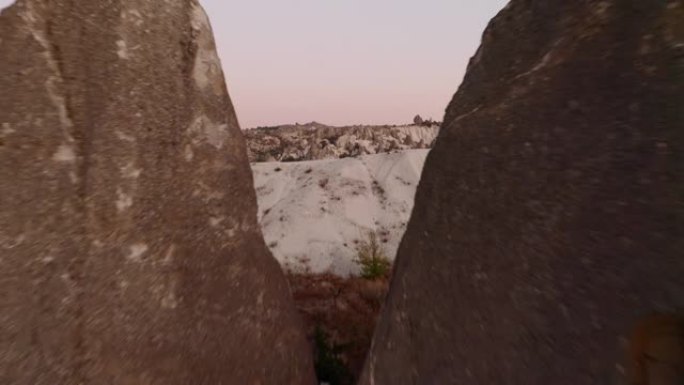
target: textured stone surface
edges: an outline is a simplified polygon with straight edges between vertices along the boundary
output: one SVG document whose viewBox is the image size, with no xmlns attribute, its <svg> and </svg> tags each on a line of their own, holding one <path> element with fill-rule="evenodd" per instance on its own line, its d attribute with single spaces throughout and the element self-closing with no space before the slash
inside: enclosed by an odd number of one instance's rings
<svg viewBox="0 0 684 385">
<path fill-rule="evenodd" d="M 471 61 L 465 80 L 448 108 L 442 130 L 426 163 L 408 230 L 399 249 L 394 281 L 375 337 L 362 384 L 618 384 L 628 370 L 623 359 L 631 330 L 640 318 L 654 312 L 671 312 L 684 305 L 684 28 L 684 1 L 618 1 L 514 0 L 491 23 L 483 37 L 483 44 Z"/>
<path fill-rule="evenodd" d="M 127 0 L 99 1 L 57 1 L 21 0 L 0 15 L 0 294 L 0 384 L 309 384 L 314 382 L 310 353 L 280 270 L 266 249 L 256 221 L 256 203 L 243 140 L 225 86 L 208 19 L 196 1 Z"/>
</svg>

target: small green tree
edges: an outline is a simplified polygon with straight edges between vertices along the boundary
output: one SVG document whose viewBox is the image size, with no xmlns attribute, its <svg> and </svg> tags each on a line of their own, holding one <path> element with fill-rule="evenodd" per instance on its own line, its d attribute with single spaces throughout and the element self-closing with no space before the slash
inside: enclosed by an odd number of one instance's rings
<svg viewBox="0 0 684 385">
<path fill-rule="evenodd" d="M 361 276 L 366 279 L 373 280 L 380 278 L 386 277 L 389 275 L 391 264 L 378 241 L 376 233 L 372 231 L 369 231 L 367 240 L 360 243 L 357 249 L 357 257 L 355 261 L 362 267 Z"/>
</svg>

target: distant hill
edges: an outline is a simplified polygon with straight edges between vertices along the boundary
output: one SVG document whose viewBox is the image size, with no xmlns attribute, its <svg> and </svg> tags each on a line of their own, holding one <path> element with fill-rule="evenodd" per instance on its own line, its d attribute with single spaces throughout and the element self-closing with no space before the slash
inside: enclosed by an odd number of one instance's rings
<svg viewBox="0 0 684 385">
<path fill-rule="evenodd" d="M 411 149 L 427 149 L 432 147 L 439 131 L 439 123 L 429 121 L 419 125 L 385 126 L 353 126 L 339 127 L 329 126 L 315 122 L 305 124 L 285 125 L 273 127 L 260 127 L 243 131 L 246 139 L 250 162 L 257 162 L 280 161 L 284 162 L 342 158 L 381 153 L 387 153 Z"/>
</svg>

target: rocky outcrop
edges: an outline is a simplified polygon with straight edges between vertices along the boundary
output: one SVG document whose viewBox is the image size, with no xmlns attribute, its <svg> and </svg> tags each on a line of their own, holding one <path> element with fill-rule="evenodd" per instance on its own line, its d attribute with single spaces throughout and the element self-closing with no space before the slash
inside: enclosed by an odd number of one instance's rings
<svg viewBox="0 0 684 385">
<path fill-rule="evenodd" d="M 439 126 L 429 122 L 423 125 L 401 126 L 366 126 L 332 127 L 313 122 L 305 125 L 289 125 L 274 127 L 262 127 L 245 131 L 250 162 L 286 161 L 298 161 L 342 158 L 381 153 L 387 153 L 410 149 L 420 149 L 431 148 L 439 131 Z"/>
<path fill-rule="evenodd" d="M 311 356 L 280 269 L 266 249 L 256 219 L 256 203 L 244 143 L 226 90 L 208 19 L 196 1 L 61 1 L 22 0 L 0 14 L 0 294 L 0 384 L 313 384 Z"/>
<path fill-rule="evenodd" d="M 426 162 L 413 213 L 398 254 L 393 281 L 366 366 L 362 384 L 590 384 L 623 383 L 634 373 L 634 364 L 625 358 L 631 329 L 648 314 L 673 312 L 684 305 L 684 184 L 684 117 L 681 109 L 684 104 L 684 1 L 617 1 L 513 0 L 490 24 L 483 37 L 483 44 L 471 61 L 464 82 L 448 108 L 441 133 Z M 671 376 L 669 383 L 677 383 L 675 367 L 662 349 L 656 352 L 651 345 L 639 354 L 649 358 L 647 371 L 652 378 Z M 670 353 L 676 355 L 676 337 L 672 335 Z"/>
</svg>

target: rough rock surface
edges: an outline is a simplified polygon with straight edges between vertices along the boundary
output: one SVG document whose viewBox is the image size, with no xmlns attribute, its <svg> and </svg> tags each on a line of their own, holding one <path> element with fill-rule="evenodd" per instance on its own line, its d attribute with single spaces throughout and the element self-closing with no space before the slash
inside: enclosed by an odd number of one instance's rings
<svg viewBox="0 0 684 385">
<path fill-rule="evenodd" d="M 448 108 L 443 128 L 426 162 L 411 220 L 399 249 L 394 277 L 361 384 L 592 384 L 621 383 L 632 371 L 624 352 L 631 330 L 641 318 L 653 312 L 672 312 L 684 305 L 684 95 L 684 1 L 617 1 L 514 0 L 489 24 L 481 47 L 471 62 L 465 80 Z"/>
<path fill-rule="evenodd" d="M 280 269 L 266 249 L 256 219 L 256 203 L 244 143 L 226 90 L 208 19 L 196 1 L 129 0 L 97 1 L 56 1 L 22 0 L 0 14 L 0 265 L 0 384 L 312 384 L 314 380 L 309 349 Z"/>
<path fill-rule="evenodd" d="M 358 126 L 338 127 L 328 126 L 314 122 L 302 125 L 288 125 L 273 127 L 262 127 L 244 131 L 247 143 L 250 162 L 284 161 L 284 162 L 342 158 L 381 153 L 387 153 L 410 149 L 422 149 L 431 148 L 439 131 L 439 126 L 433 122 L 429 121 L 421 125 L 395 126 Z"/>
</svg>

